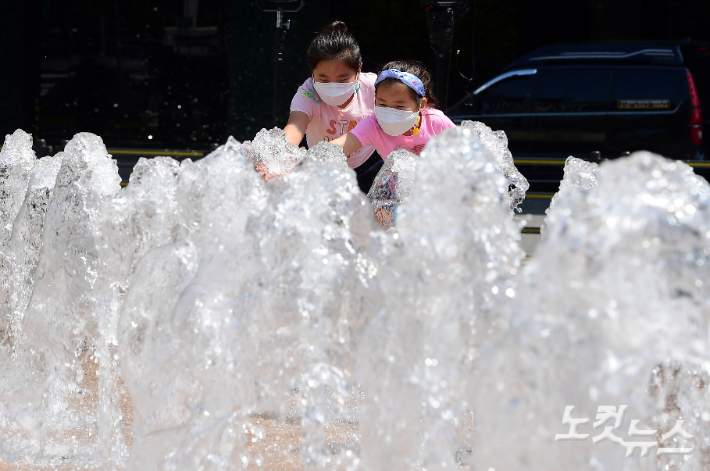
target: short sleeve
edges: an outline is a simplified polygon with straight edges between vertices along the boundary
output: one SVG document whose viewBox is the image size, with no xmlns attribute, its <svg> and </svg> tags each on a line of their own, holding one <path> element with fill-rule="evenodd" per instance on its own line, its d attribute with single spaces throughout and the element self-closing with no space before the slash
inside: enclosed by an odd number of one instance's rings
<svg viewBox="0 0 710 471">
<path fill-rule="evenodd" d="M 435 123 L 435 127 L 437 134 L 448 128 L 457 127 L 447 116 L 443 114 L 435 115 L 436 117 Z"/>
<path fill-rule="evenodd" d="M 309 116 L 309 120 L 312 120 L 314 116 L 316 103 L 312 97 L 311 82 L 312 78 L 308 78 L 298 89 L 292 100 L 290 110 L 302 112 Z"/>
<path fill-rule="evenodd" d="M 360 142 L 364 146 L 374 146 L 373 137 L 377 131 L 375 124 L 375 119 L 374 115 L 370 115 L 365 118 L 359 122 L 351 132 Z"/>
</svg>

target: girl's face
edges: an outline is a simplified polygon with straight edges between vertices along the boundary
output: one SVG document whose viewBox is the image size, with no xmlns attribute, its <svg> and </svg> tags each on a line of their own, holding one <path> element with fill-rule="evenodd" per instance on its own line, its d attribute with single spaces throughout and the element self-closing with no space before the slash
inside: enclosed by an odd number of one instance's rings
<svg viewBox="0 0 710 471">
<path fill-rule="evenodd" d="M 426 107 L 426 98 L 422 98 L 421 102 L 421 106 L 412 98 L 409 87 L 400 82 L 384 82 L 378 85 L 376 93 L 376 106 L 393 108 L 408 111 L 417 111 Z"/>
<path fill-rule="evenodd" d="M 355 82 L 357 76 L 358 70 L 353 69 L 343 62 L 335 60 L 320 61 L 313 71 L 315 81 L 323 83 L 339 82 L 340 83 L 348 83 Z"/>
</svg>

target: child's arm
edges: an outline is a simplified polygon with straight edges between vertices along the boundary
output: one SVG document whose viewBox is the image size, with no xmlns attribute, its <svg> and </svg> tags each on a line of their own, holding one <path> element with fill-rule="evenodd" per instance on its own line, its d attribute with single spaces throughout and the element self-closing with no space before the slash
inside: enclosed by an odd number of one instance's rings
<svg viewBox="0 0 710 471">
<path fill-rule="evenodd" d="M 291 111 L 288 122 L 284 129 L 286 133 L 286 140 L 290 143 L 297 146 L 299 145 L 305 134 L 310 121 L 309 117 L 306 113 L 298 111 Z"/>
<path fill-rule="evenodd" d="M 348 132 L 348 133 L 330 142 L 333 144 L 335 144 L 343 148 L 344 154 L 348 157 L 353 153 L 359 150 L 362 146 L 360 141 L 352 132 Z"/>
</svg>

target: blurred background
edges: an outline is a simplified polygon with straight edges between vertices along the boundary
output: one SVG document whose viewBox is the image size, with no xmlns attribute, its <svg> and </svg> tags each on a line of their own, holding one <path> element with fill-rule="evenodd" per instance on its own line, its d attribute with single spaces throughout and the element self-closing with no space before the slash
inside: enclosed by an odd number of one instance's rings
<svg viewBox="0 0 710 471">
<path fill-rule="evenodd" d="M 0 134 L 5 135 L 20 127 L 52 146 L 59 146 L 80 130 L 99 134 L 110 148 L 206 149 L 231 135 L 240 141 L 252 138 L 259 129 L 273 126 L 272 101 L 276 14 L 261 11 L 252 0 L 4 0 L 0 20 Z M 448 102 L 455 103 L 515 58 L 543 45 L 578 41 L 630 39 L 649 40 L 710 40 L 710 0 L 478 0 L 469 2 L 455 24 L 449 69 Z M 307 0 L 299 12 L 283 14 L 291 25 L 285 36 L 277 126 L 285 126 L 290 101 L 298 86 L 309 76 L 304 53 L 310 41 L 325 24 L 334 19 L 344 20 L 359 41 L 364 57 L 364 71 L 374 71 L 391 59 L 420 59 L 434 73 L 436 65 L 424 3 L 418 0 L 360 0 L 345 2 Z"/>
</svg>

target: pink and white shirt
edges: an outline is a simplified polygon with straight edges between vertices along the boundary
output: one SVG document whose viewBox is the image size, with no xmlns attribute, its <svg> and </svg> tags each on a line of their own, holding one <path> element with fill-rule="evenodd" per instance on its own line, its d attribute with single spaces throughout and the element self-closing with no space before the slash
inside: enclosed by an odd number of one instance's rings
<svg viewBox="0 0 710 471">
<path fill-rule="evenodd" d="M 321 141 L 331 141 L 353 130 L 361 120 L 374 113 L 375 93 L 374 83 L 378 75 L 371 73 L 361 73 L 359 77 L 360 87 L 351 102 L 343 109 L 322 102 L 319 95 L 312 88 L 313 79 L 309 78 L 300 86 L 291 103 L 291 111 L 299 111 L 308 115 L 310 121 L 306 131 L 307 144 L 309 148 Z M 367 145 L 350 155 L 347 162 L 352 169 L 358 167 L 371 156 L 375 147 Z"/>
<path fill-rule="evenodd" d="M 361 121 L 352 131 L 363 146 L 374 146 L 381 157 L 385 160 L 393 150 L 405 149 L 417 155 L 421 152 L 431 137 L 440 133 L 445 129 L 456 126 L 441 110 L 430 108 L 424 108 L 421 112 L 421 122 L 418 134 L 409 136 L 402 135 L 398 136 L 391 136 L 384 132 L 378 123 L 374 114 Z"/>
</svg>

